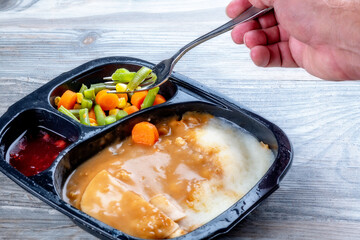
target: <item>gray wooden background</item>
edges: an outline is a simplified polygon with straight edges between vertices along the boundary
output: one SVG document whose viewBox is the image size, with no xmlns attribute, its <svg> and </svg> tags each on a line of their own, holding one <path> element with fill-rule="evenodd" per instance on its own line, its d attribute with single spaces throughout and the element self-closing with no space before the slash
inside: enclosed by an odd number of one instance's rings
<svg viewBox="0 0 360 240">
<path fill-rule="evenodd" d="M 292 167 L 278 190 L 242 222 L 227 234 L 217 239 L 360 239 L 360 128 L 360 81 L 334 82 L 320 80 L 299 69 L 263 69 L 254 66 L 245 47 L 236 45 L 231 41 L 230 34 L 226 33 L 197 47 L 184 56 L 174 70 L 227 95 L 280 126 L 289 136 L 296 151 Z M 109 56 L 130 56 L 144 59 L 155 63 L 173 54 L 177 49 L 195 38 L 227 21 L 225 10 L 228 1 L 218 0 L 108 0 L 104 1 L 86 0 L 0 0 L 0 116 L 4 113 L 10 105 L 60 74 L 93 59 Z M 0 239 L 89 239 L 94 238 L 76 226 L 66 217 L 26 192 L 0 173 Z"/>
</svg>

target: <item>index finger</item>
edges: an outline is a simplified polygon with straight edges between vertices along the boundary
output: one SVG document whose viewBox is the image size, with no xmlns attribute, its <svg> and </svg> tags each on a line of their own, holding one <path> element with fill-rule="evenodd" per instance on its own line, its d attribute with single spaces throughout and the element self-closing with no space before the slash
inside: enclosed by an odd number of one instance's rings
<svg viewBox="0 0 360 240">
<path fill-rule="evenodd" d="M 236 17 L 253 5 L 247 0 L 232 0 L 227 7 L 226 10 L 227 15 L 231 18 L 235 18 Z"/>
<path fill-rule="evenodd" d="M 276 0 L 249 0 L 253 6 L 254 6 L 258 8 L 262 8 L 260 9 L 266 8 L 272 6 L 274 6 L 274 1 Z"/>
</svg>

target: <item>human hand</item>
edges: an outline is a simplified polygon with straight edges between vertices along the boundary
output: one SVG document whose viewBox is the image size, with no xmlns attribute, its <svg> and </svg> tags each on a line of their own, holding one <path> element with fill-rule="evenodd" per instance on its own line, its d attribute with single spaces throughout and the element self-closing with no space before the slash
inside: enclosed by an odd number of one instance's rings
<svg viewBox="0 0 360 240">
<path fill-rule="evenodd" d="M 226 9 L 227 15 L 233 19 L 252 5 L 259 8 L 274 7 L 274 11 L 270 12 L 258 19 L 237 25 L 233 30 L 231 35 L 234 42 L 238 44 L 245 44 L 250 50 L 250 55 L 255 65 L 263 67 L 300 67 L 305 69 L 311 74 L 318 77 L 331 80 L 360 79 L 360 0 L 354 0 L 242 0 L 233 0 Z"/>
</svg>

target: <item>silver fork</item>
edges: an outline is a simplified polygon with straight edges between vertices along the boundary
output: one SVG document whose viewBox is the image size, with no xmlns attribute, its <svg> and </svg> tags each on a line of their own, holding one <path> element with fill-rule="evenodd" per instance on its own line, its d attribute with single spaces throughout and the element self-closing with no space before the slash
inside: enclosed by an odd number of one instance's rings
<svg viewBox="0 0 360 240">
<path fill-rule="evenodd" d="M 170 58 L 162 61 L 153 67 L 153 71 L 157 76 L 157 80 L 153 84 L 143 87 L 139 90 L 135 90 L 132 92 L 148 90 L 161 85 L 167 81 L 171 74 L 175 65 L 186 52 L 198 45 L 208 40 L 226 32 L 232 29 L 235 25 L 254 19 L 263 15 L 272 10 L 273 8 L 262 9 L 251 7 L 237 17 L 231 20 L 223 25 L 208 33 L 194 40 L 183 47 L 179 50 Z M 124 92 L 108 91 L 114 93 L 122 93 Z M 108 89 L 114 88 L 109 86 Z M 110 78 L 103 78 L 108 80 Z"/>
</svg>

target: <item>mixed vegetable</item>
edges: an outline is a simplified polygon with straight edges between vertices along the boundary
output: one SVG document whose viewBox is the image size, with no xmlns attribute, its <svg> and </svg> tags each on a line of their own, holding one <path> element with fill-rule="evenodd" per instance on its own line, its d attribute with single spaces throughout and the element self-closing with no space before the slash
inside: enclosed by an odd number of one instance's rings
<svg viewBox="0 0 360 240">
<path fill-rule="evenodd" d="M 96 84 L 91 84 L 89 87 L 83 84 L 78 92 L 67 90 L 62 95 L 55 98 L 55 104 L 60 112 L 85 125 L 94 126 L 101 126 L 113 123 L 118 120 L 128 115 L 143 109 L 166 102 L 166 100 L 162 95 L 158 94 L 159 91 L 159 87 L 154 88 L 147 91 L 141 91 L 133 93 L 120 93 L 122 94 L 109 93 L 109 91 L 106 87 L 105 83 L 98 83 Z M 138 72 L 131 72 L 124 68 L 117 69 L 111 76 L 112 81 L 116 84 L 116 91 L 121 92 L 132 91 L 136 89 L 141 90 L 141 86 L 147 85 L 153 83 L 156 79 L 156 75 L 148 67 L 142 67 Z"/>
</svg>

